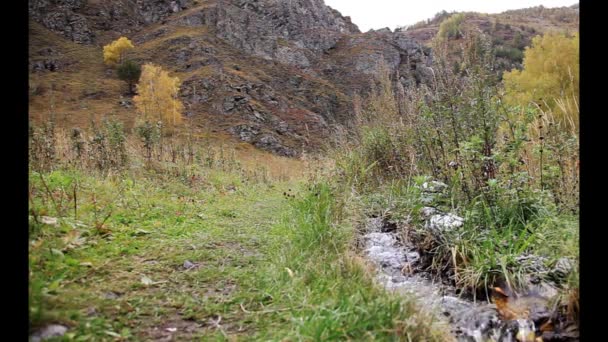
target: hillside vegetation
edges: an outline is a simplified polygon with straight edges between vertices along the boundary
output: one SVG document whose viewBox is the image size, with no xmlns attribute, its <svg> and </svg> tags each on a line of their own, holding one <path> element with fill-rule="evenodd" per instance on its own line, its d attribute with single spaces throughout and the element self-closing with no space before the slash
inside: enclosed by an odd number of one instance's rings
<svg viewBox="0 0 608 342">
<path fill-rule="evenodd" d="M 526 47 L 530 46 L 534 37 L 549 32 L 563 34 L 572 35 L 578 32 L 579 22 L 579 15 L 578 8 L 569 7 L 553 8 L 546 8 L 542 6 L 523 9 L 512 10 L 497 14 L 488 14 L 472 12 L 462 13 L 450 13 L 443 11 L 436 14 L 434 18 L 422 21 L 402 29 L 405 35 L 430 46 L 433 39 L 437 34 L 444 36 L 450 31 L 451 44 L 456 46 L 460 43 L 458 32 L 474 29 L 484 33 L 490 37 L 497 61 L 497 67 L 502 71 L 508 71 L 514 68 L 522 69 L 523 53 Z M 458 18 L 458 22 L 454 21 Z"/>
<path fill-rule="evenodd" d="M 303 340 L 449 341 L 475 337 L 543 341 L 578 341 L 579 309 L 579 85 L 578 12 L 572 8 L 552 9 L 534 8 L 489 15 L 473 13 L 443 14 L 402 31 L 360 33 L 352 22 L 318 0 L 289 2 L 253 1 L 99 2 L 44 2 L 30 0 L 29 255 L 30 337 L 34 340 L 98 341 Z M 370 259 L 366 236 L 370 219 L 415 251 L 416 261 L 398 265 L 399 278 L 421 275 L 453 291 L 454 299 L 479 305 L 480 313 L 455 317 L 423 304 L 414 294 L 394 291 L 379 278 L 382 267 Z M 62 30 L 48 23 L 61 11 L 73 20 Z M 108 14 L 116 23 L 111 29 L 101 22 Z M 483 311 L 496 317 L 484 322 Z M 526 306 L 531 297 L 542 304 Z M 487 326 L 499 334 L 489 336 Z"/>
</svg>

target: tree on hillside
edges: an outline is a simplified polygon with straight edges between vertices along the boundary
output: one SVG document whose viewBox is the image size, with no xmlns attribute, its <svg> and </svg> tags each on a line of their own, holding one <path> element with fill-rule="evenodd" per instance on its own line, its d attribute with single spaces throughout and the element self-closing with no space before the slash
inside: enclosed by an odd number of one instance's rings
<svg viewBox="0 0 608 342">
<path fill-rule="evenodd" d="M 108 65 L 113 66 L 117 64 L 122 63 L 124 55 L 126 51 L 134 48 L 133 44 L 128 38 L 124 37 L 120 37 L 120 38 L 105 46 L 103 48 L 104 63 Z"/>
<path fill-rule="evenodd" d="M 465 17 L 463 13 L 457 13 L 444 20 L 441 22 L 437 36 L 441 39 L 449 39 L 453 38 L 457 39 L 457 38 L 461 37 L 461 25 L 464 21 Z"/>
<path fill-rule="evenodd" d="M 127 60 L 118 67 L 117 72 L 119 78 L 127 83 L 129 87 L 129 93 L 132 94 L 134 93 L 134 86 L 138 81 L 141 75 L 142 71 L 140 65 L 130 60 Z"/>
<path fill-rule="evenodd" d="M 178 96 L 181 81 L 176 77 L 170 77 L 167 71 L 164 70 L 159 66 L 150 63 L 143 65 L 141 76 L 137 88 L 138 95 L 134 97 L 134 102 L 138 111 L 146 121 L 158 121 L 162 122 L 164 126 L 171 129 L 180 124 L 182 120 L 181 113 L 183 109 L 183 105 Z"/>
<path fill-rule="evenodd" d="M 515 70 L 505 73 L 503 77 L 508 96 L 507 99 L 514 104 L 526 105 L 532 102 L 554 109 L 565 99 L 573 99 L 578 104 L 579 92 L 579 38 L 578 34 L 571 37 L 562 34 L 550 33 L 543 36 L 538 36 L 533 39 L 531 46 L 524 51 L 523 70 Z"/>
</svg>

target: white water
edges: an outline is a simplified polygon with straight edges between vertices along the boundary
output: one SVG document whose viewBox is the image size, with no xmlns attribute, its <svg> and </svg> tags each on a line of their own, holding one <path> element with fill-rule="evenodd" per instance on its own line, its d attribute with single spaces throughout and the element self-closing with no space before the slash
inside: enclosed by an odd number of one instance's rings
<svg viewBox="0 0 608 342">
<path fill-rule="evenodd" d="M 367 232 L 363 237 L 366 255 L 377 267 L 376 281 L 387 289 L 415 299 L 424 309 L 428 310 L 447 323 L 451 324 L 453 334 L 461 341 L 484 341 L 488 338 L 508 342 L 515 341 L 513 329 L 503 329 L 504 333 L 500 331 L 504 324 L 500 321 L 494 305 L 486 303 L 475 303 L 456 297 L 453 288 L 433 282 L 423 274 L 414 272 L 420 256 L 413 246 L 407 246 L 401 243 L 394 232 L 382 232 L 383 222 L 381 218 L 369 218 L 367 224 Z M 519 327 L 525 330 L 525 326 Z"/>
</svg>

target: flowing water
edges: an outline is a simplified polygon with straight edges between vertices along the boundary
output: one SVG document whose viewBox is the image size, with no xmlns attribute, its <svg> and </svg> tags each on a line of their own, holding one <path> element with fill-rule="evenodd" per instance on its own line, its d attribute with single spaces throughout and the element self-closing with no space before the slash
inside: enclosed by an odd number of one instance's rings
<svg viewBox="0 0 608 342">
<path fill-rule="evenodd" d="M 487 302 L 475 302 L 457 297 L 453 287 L 432 281 L 429 275 L 422 272 L 416 272 L 416 266 L 421 257 L 414 246 L 406 244 L 400 240 L 394 228 L 384 222 L 382 218 L 369 218 L 366 225 L 366 232 L 363 236 L 365 255 L 377 266 L 376 280 L 388 290 L 397 292 L 415 298 L 425 309 L 429 310 L 450 324 L 453 335 L 460 341 L 535 341 L 534 332 L 536 328 L 532 320 L 523 319 L 504 321 L 500 318 L 495 305 Z"/>
</svg>

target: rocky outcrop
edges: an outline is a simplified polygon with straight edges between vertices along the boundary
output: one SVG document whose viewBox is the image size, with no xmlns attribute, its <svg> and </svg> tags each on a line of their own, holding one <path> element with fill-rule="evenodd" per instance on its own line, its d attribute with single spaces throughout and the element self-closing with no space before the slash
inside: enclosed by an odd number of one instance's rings
<svg viewBox="0 0 608 342">
<path fill-rule="evenodd" d="M 87 19 L 82 14 L 76 13 L 86 4 L 86 0 L 29 0 L 29 13 L 30 17 L 39 22 L 51 31 L 58 33 L 78 43 L 91 43 L 95 36 L 88 24 Z"/>
<path fill-rule="evenodd" d="M 165 19 L 172 14 L 188 8 L 188 0 L 137 0 L 136 3 L 137 7 L 137 11 L 142 21 L 146 24 L 154 23 Z"/>
<path fill-rule="evenodd" d="M 325 5 L 322 0 L 295 0 L 291 1 L 269 0 L 226 0 L 217 2 L 214 6 L 202 8 L 178 19 L 179 24 L 193 26 L 207 25 L 215 28 L 217 36 L 221 38 L 233 46 L 245 52 L 259 57 L 278 60 L 283 63 L 304 68 L 310 67 L 314 60 L 318 59 L 318 54 L 333 47 L 344 34 L 359 33 L 358 28 L 352 23 L 348 17 L 344 17 L 338 12 Z"/>
<path fill-rule="evenodd" d="M 280 140 L 273 134 L 269 133 L 263 133 L 263 129 L 257 125 L 252 125 L 242 124 L 230 128 L 229 131 L 243 141 L 252 143 L 255 146 L 259 148 L 273 153 L 279 155 L 289 157 L 296 157 L 299 153 L 294 149 L 282 144 Z"/>
<path fill-rule="evenodd" d="M 188 0 L 139 0 L 133 1 L 123 0 L 92 2 L 84 0 L 29 0 L 29 17 L 40 23 L 46 28 L 67 38 L 77 43 L 88 44 L 95 42 L 97 36 L 93 30 L 125 32 L 130 32 L 141 27 L 142 25 L 154 23 L 165 19 L 172 14 L 188 8 Z"/>
<path fill-rule="evenodd" d="M 45 27 L 78 43 L 104 44 L 120 35 L 126 35 L 138 46 L 151 46 L 138 51 L 137 62 L 153 62 L 185 74 L 180 93 L 187 117 L 206 115 L 213 130 L 227 132 L 260 148 L 287 156 L 296 156 L 302 148 L 316 148 L 330 135 L 330 127 L 339 127 L 352 119 L 352 93 L 366 93 L 384 60 L 395 82 L 406 84 L 421 83 L 426 76 L 424 71 L 430 61 L 428 52 L 408 38 L 390 30 L 362 33 L 349 19 L 324 4 L 324 0 L 135 0 L 90 1 L 80 0 L 30 0 L 30 17 Z M 35 72 L 65 70 L 66 61 L 53 55 L 30 58 L 30 69 Z M 162 23 L 151 29 L 151 23 Z M 130 107 L 121 103 L 122 108 Z"/>
</svg>

